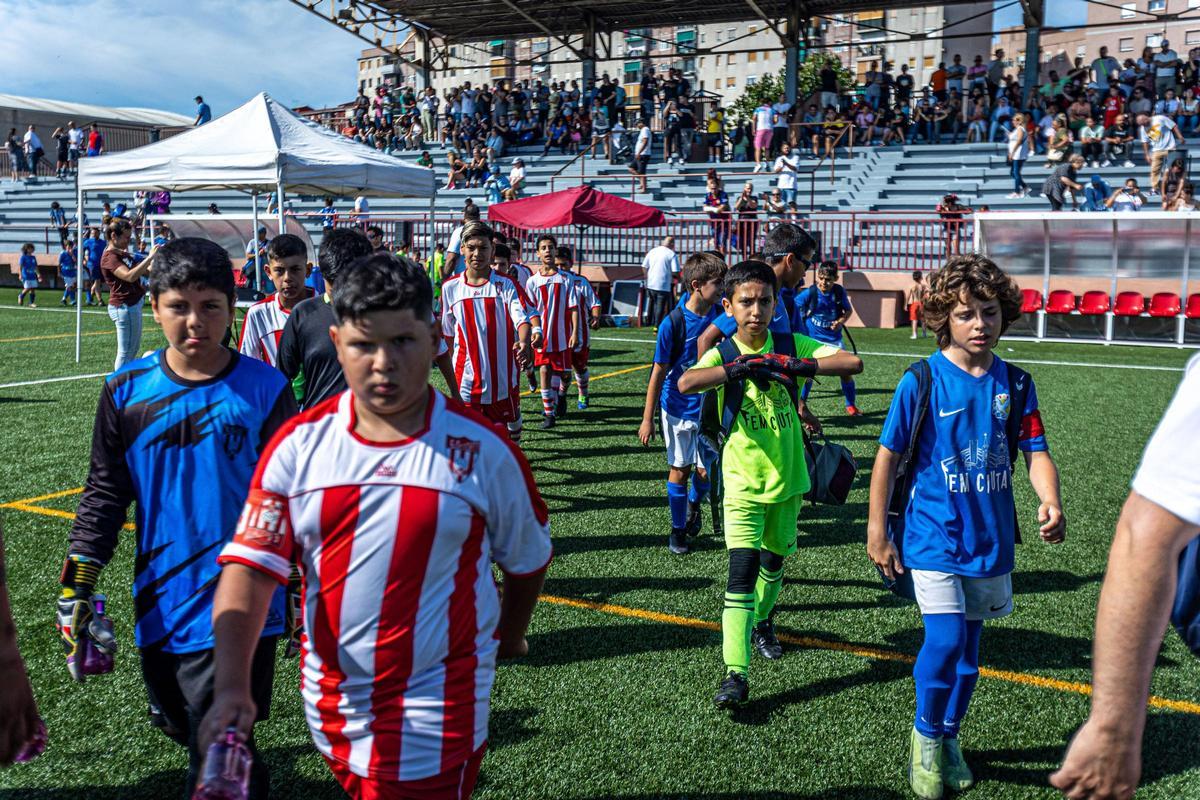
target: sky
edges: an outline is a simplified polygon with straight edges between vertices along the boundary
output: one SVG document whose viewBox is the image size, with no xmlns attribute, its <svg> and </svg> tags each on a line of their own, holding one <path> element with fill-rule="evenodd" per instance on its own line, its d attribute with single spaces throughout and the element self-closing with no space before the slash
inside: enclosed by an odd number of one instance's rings
<svg viewBox="0 0 1200 800">
<path fill-rule="evenodd" d="M 1067 28 L 1082 24 L 1086 21 L 1087 5 L 1083 0 L 1044 0 L 1047 11 L 1046 25 L 1061 28 Z M 995 8 L 1000 9 L 995 13 L 994 26 L 995 30 L 1022 25 L 1023 20 L 1020 4 L 1011 0 L 995 0 Z M 1119 0 L 1111 0 L 1115 4 Z"/>
<path fill-rule="evenodd" d="M 194 96 L 203 95 L 216 116 L 228 111 L 263 90 L 287 105 L 327 106 L 352 100 L 356 91 L 356 58 L 366 42 L 285 0 L 0 0 L 0 88 L 10 94 L 115 106 L 141 106 L 194 115 Z"/>
</svg>

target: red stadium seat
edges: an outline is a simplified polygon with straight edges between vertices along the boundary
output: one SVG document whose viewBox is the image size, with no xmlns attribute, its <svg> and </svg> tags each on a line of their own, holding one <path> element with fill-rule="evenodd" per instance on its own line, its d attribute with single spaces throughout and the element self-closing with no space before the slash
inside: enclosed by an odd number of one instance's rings
<svg viewBox="0 0 1200 800">
<path fill-rule="evenodd" d="M 1050 314 L 1069 314 L 1076 310 L 1076 299 L 1074 293 L 1068 290 L 1054 290 L 1050 294 L 1046 304 L 1046 312 Z"/>
<path fill-rule="evenodd" d="M 1111 308 L 1111 301 L 1107 292 L 1101 291 L 1087 291 L 1083 296 L 1079 306 L 1079 311 L 1081 315 L 1105 315 Z"/>
<path fill-rule="evenodd" d="M 1118 294 L 1114 314 L 1117 316 L 1129 317 L 1140 316 L 1145 309 L 1145 298 L 1140 292 L 1122 292 Z"/>
<path fill-rule="evenodd" d="M 1039 290 L 1026 288 L 1022 290 L 1022 313 L 1027 314 L 1034 313 L 1042 309 L 1043 299 L 1041 292 Z"/>
<path fill-rule="evenodd" d="M 1189 319 L 1200 319 L 1200 294 L 1193 294 L 1188 297 L 1185 312 L 1185 317 Z"/>
<path fill-rule="evenodd" d="M 1160 292 L 1152 296 L 1148 311 L 1151 317 L 1164 318 L 1177 317 L 1182 311 L 1181 298 L 1176 293 Z"/>
</svg>

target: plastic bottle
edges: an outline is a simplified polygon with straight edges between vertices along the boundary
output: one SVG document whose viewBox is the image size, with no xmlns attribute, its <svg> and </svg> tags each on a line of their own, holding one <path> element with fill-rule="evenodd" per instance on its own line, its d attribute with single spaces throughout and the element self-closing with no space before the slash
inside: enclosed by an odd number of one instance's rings
<svg viewBox="0 0 1200 800">
<path fill-rule="evenodd" d="M 116 648 L 116 641 L 113 623 L 105 614 L 106 596 L 102 594 L 97 594 L 92 597 L 93 609 L 93 618 L 89 626 L 90 637 L 85 637 L 83 644 L 83 663 L 82 672 L 86 675 L 97 675 L 111 672 L 114 667 L 114 655 Z"/>
<path fill-rule="evenodd" d="M 238 740 L 235 728 L 229 728 L 222 740 L 214 743 L 208 748 L 202 776 L 191 800 L 243 800 L 247 799 L 252 756 L 247 746 Z"/>
</svg>

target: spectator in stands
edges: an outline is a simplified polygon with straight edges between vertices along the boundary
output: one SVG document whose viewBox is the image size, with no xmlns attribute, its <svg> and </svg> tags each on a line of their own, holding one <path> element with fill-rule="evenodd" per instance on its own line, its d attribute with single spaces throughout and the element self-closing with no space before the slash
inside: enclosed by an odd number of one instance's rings
<svg viewBox="0 0 1200 800">
<path fill-rule="evenodd" d="M 1091 176 L 1089 184 L 1084 188 L 1084 201 L 1081 210 L 1087 212 L 1105 211 L 1108 207 L 1108 201 L 1113 192 L 1111 187 L 1098 173 Z"/>
<path fill-rule="evenodd" d="M 1074 203 L 1075 193 L 1082 192 L 1084 186 L 1077 181 L 1078 171 L 1084 166 L 1083 156 L 1075 154 L 1069 157 L 1065 163 L 1059 164 L 1047 178 L 1042 187 L 1042 193 L 1049 203 L 1052 211 L 1061 211 L 1066 201 L 1066 194 L 1070 192 Z"/>
<path fill-rule="evenodd" d="M 820 71 L 818 77 L 820 89 L 820 101 L 822 109 L 836 109 L 840 107 L 839 100 L 840 90 L 837 73 L 829 61 L 826 61 Z"/>
<path fill-rule="evenodd" d="M 1183 159 L 1175 159 L 1164 172 L 1159 184 L 1155 189 L 1161 197 L 1161 207 L 1166 211 L 1177 200 L 1186 181 Z"/>
<path fill-rule="evenodd" d="M 1057 164 L 1063 163 L 1072 150 L 1072 140 L 1065 115 L 1057 115 L 1052 121 L 1050 133 L 1047 143 L 1047 154 L 1046 167 L 1052 167 Z"/>
<path fill-rule="evenodd" d="M 1144 155 L 1149 165 L 1151 194 L 1156 193 L 1162 169 L 1176 147 L 1177 139 L 1183 139 L 1182 133 L 1172 119 L 1164 115 L 1152 115 L 1140 114 L 1137 118 L 1137 122 Z"/>
<path fill-rule="evenodd" d="M 947 72 L 945 62 L 939 62 L 936 69 L 931 73 L 930 80 L 930 87 L 935 101 L 944 101 L 947 97 Z"/>
<path fill-rule="evenodd" d="M 1120 71 L 1120 64 L 1116 59 L 1108 55 L 1108 50 L 1107 46 L 1100 46 L 1098 53 L 1098 57 L 1092 62 L 1091 69 L 1093 84 L 1101 91 L 1107 93 L 1110 86 L 1115 86 L 1116 78 Z"/>
<path fill-rule="evenodd" d="M 863 76 L 863 99 L 873 108 L 879 107 L 881 82 L 878 79 L 879 74 L 878 67 L 878 62 L 872 60 Z"/>
<path fill-rule="evenodd" d="M 643 115 L 628 170 L 638 181 L 638 188 L 634 191 L 639 191 L 643 193 L 647 192 L 646 177 L 651 150 L 652 135 L 648 120 Z"/>
<path fill-rule="evenodd" d="M 1145 90 L 1140 86 L 1135 88 L 1128 104 L 1128 112 L 1136 116 L 1142 114 L 1150 114 L 1153 109 L 1153 104 L 1147 95 Z"/>
<path fill-rule="evenodd" d="M 985 105 L 981 103 L 975 105 L 969 119 L 967 130 L 966 143 L 978 142 L 985 142 L 987 138 L 988 123 L 988 119 Z"/>
<path fill-rule="evenodd" d="M 1028 193 L 1029 189 L 1022 176 L 1023 167 L 1031 152 L 1030 141 L 1031 137 L 1027 125 L 1027 118 L 1025 114 L 1020 112 L 1013 116 L 1013 126 L 1008 135 L 1007 158 L 1014 184 L 1013 193 L 1008 195 L 1009 200 L 1023 197 Z"/>
<path fill-rule="evenodd" d="M 776 188 L 769 194 L 764 194 L 763 201 L 769 219 L 774 220 L 782 220 L 789 204 L 782 199 L 781 190 Z"/>
<path fill-rule="evenodd" d="M 52 133 L 52 137 L 56 143 L 56 177 L 61 179 L 66 177 L 69 169 L 69 139 L 65 130 L 61 127 L 57 127 Z"/>
<path fill-rule="evenodd" d="M 199 126 L 211 121 L 212 116 L 210 107 L 204 101 L 202 96 L 197 95 L 194 99 L 196 104 L 196 117 L 194 121 L 194 126 Z"/>
<path fill-rule="evenodd" d="M 87 143 L 87 157 L 96 157 L 102 155 L 104 151 L 105 142 L 103 136 L 94 122 L 89 128 Z"/>
<path fill-rule="evenodd" d="M 906 106 L 897 105 L 893 111 L 886 130 L 883 136 L 882 144 L 887 145 L 894 141 L 902 146 L 908 139 L 911 123 Z M 814 157 L 816 154 L 816 138 L 814 134 Z"/>
<path fill-rule="evenodd" d="M 1006 95 L 1002 95 L 997 98 L 991 114 L 987 140 L 989 143 L 997 141 L 997 135 L 1006 137 L 1012 126 L 1011 121 L 1013 113 L 1013 109 Z"/>
<path fill-rule="evenodd" d="M 1177 121 L 1180 125 L 1185 135 L 1194 135 L 1200 125 L 1200 99 L 1197 95 L 1197 86 L 1192 86 L 1184 95 L 1180 102 L 1180 106 Z"/>
<path fill-rule="evenodd" d="M 946 76 L 946 85 L 948 93 L 957 91 L 960 96 L 964 94 L 964 82 L 967 75 L 967 67 L 962 62 L 962 58 L 960 54 L 955 54 L 950 65 L 945 68 Z"/>
<path fill-rule="evenodd" d="M 461 184 L 465 184 L 467 177 L 467 166 L 458 155 L 452 155 L 449 160 L 449 165 L 446 183 L 444 188 L 450 190 L 456 189 Z"/>
<path fill-rule="evenodd" d="M 1169 211 L 1196 211 L 1197 205 L 1194 196 L 1192 183 L 1184 181 L 1180 192 L 1176 199 L 1165 209 Z"/>
<path fill-rule="evenodd" d="M 218 207 L 217 203 L 214 202 L 209 204 L 207 210 L 210 215 L 220 215 L 221 213 Z"/>
<path fill-rule="evenodd" d="M 754 149 L 755 173 L 767 171 L 767 163 L 769 156 L 775 112 L 765 97 L 753 113 Z"/>
<path fill-rule="evenodd" d="M 1122 187 L 1113 192 L 1104 204 L 1113 211 L 1139 211 L 1146 202 L 1146 198 L 1142 194 L 1135 178 L 1128 178 Z"/>
<path fill-rule="evenodd" d="M 792 104 L 787 102 L 786 95 L 780 94 L 777 100 L 771 107 L 775 113 L 772 129 L 771 155 L 776 157 L 780 153 L 784 142 L 788 141 L 789 131 L 789 123 L 793 108 Z M 884 73 L 880 73 L 881 81 Z"/>
<path fill-rule="evenodd" d="M 58 201 L 52 201 L 50 205 L 49 215 L 52 227 L 54 227 L 58 233 L 60 242 L 65 242 L 69 234 L 69 229 L 65 212 Z"/>
<path fill-rule="evenodd" d="M 989 98 L 995 98 L 998 94 L 1005 77 L 1004 52 L 1002 49 L 997 49 L 994 54 L 994 58 L 988 65 L 986 73 L 986 80 L 988 91 Z"/>
<path fill-rule="evenodd" d="M 73 174 L 77 172 L 78 163 L 83 143 L 83 133 L 78 127 L 74 121 L 68 121 L 66 130 L 68 138 L 68 166 L 69 172 Z"/>
<path fill-rule="evenodd" d="M 526 179 L 526 172 L 525 165 L 522 159 L 518 158 L 514 160 L 508 176 L 508 188 L 502 190 L 502 195 L 504 200 L 514 200 L 520 197 L 525 187 Z"/>
<path fill-rule="evenodd" d="M 715 175 L 710 175 L 707 180 L 707 192 L 703 205 L 703 210 L 709 214 L 712 237 L 717 248 L 724 249 L 728 240 L 729 233 L 730 207 L 728 196 L 723 188 L 719 177 Z"/>
<path fill-rule="evenodd" d="M 1156 96 L 1163 97 L 1168 90 L 1174 90 L 1176 85 L 1176 71 L 1181 63 L 1177 53 L 1170 48 L 1169 40 L 1163 39 L 1160 44 L 1160 52 L 1153 55 L 1154 73 L 1154 88 Z"/>
<path fill-rule="evenodd" d="M 773 171 L 777 176 L 777 192 L 784 203 L 796 202 L 796 186 L 799 163 L 799 157 L 793 153 L 789 144 L 785 141 L 781 147 L 781 154 L 776 158 Z"/>
<path fill-rule="evenodd" d="M 754 187 L 752 181 L 746 181 L 741 192 L 734 202 L 734 209 L 737 213 L 738 217 L 736 240 L 732 247 L 739 250 L 743 255 L 748 256 L 756 251 L 756 246 L 758 227 L 758 199 L 754 192 Z"/>
<path fill-rule="evenodd" d="M 965 227 L 964 217 L 972 212 L 971 208 L 959 202 L 958 196 L 953 193 L 947 193 L 935 209 L 942 220 L 942 224 L 945 236 L 946 254 L 960 253 L 962 242 L 962 237 Z"/>
<path fill-rule="evenodd" d="M 25 170 L 25 162 L 23 145 L 17 134 L 17 130 L 14 126 L 10 131 L 6 139 L 6 148 L 9 156 L 10 170 L 10 176 L 13 181 L 17 181 L 23 177 Z"/>
<path fill-rule="evenodd" d="M 647 294 L 647 302 L 646 307 L 648 315 L 647 324 L 657 327 L 670 312 L 673 303 L 672 286 L 680 271 L 680 265 L 678 256 L 674 249 L 674 237 L 666 236 L 659 245 L 647 252 L 643 259 L 642 266 Z"/>
<path fill-rule="evenodd" d="M 857 140 L 862 144 L 869 146 L 873 144 L 876 118 L 871 106 L 866 103 L 860 103 L 854 118 L 855 122 Z"/>
<path fill-rule="evenodd" d="M 1104 138 L 1105 148 L 1105 161 L 1100 165 L 1107 168 L 1114 162 L 1121 161 L 1124 168 L 1133 168 L 1134 164 L 1130 159 L 1130 152 L 1131 144 L 1134 138 L 1128 123 L 1128 116 L 1120 113 L 1112 126 L 1107 127 Z"/>
<path fill-rule="evenodd" d="M 1103 125 L 1098 125 L 1093 116 L 1088 116 L 1083 127 L 1079 130 L 1079 138 L 1081 145 L 1081 154 L 1091 167 L 1098 168 L 1102 154 L 1103 156 L 1104 136 L 1105 130 Z"/>
<path fill-rule="evenodd" d="M 30 178 L 36 178 L 37 174 L 38 163 L 44 154 L 44 150 L 40 138 L 37 134 L 35 125 L 31 124 L 28 127 L 23 139 L 24 150 L 28 166 L 28 173 Z"/>
<path fill-rule="evenodd" d="M 906 106 L 911 101 L 913 90 L 915 86 L 915 81 L 908 71 L 908 65 L 906 63 L 900 65 L 900 73 L 895 79 L 896 105 Z"/>
<path fill-rule="evenodd" d="M 1173 119 L 1177 118 L 1181 105 L 1173 89 L 1168 89 L 1154 105 L 1154 114 L 1159 114 L 1171 117 Z"/>
</svg>

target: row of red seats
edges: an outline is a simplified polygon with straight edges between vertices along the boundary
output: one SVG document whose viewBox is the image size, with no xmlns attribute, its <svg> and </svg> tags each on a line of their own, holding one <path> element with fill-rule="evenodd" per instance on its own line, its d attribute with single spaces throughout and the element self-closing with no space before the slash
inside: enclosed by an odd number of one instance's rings
<svg viewBox="0 0 1200 800">
<path fill-rule="evenodd" d="M 1044 309 L 1047 314 L 1068 315 L 1076 312 L 1086 316 L 1102 316 L 1110 312 L 1120 317 L 1136 317 L 1145 314 L 1157 318 L 1176 318 L 1182 313 L 1187 319 L 1200 319 L 1200 293 L 1189 295 L 1185 308 L 1180 295 L 1168 292 L 1156 293 L 1148 300 L 1139 292 L 1120 292 L 1113 303 L 1108 293 L 1103 291 L 1087 291 L 1079 299 L 1071 290 L 1053 290 L 1045 301 Z M 1033 289 L 1023 289 L 1023 313 L 1034 313 L 1043 309 L 1043 297 L 1040 291 Z"/>
</svg>

